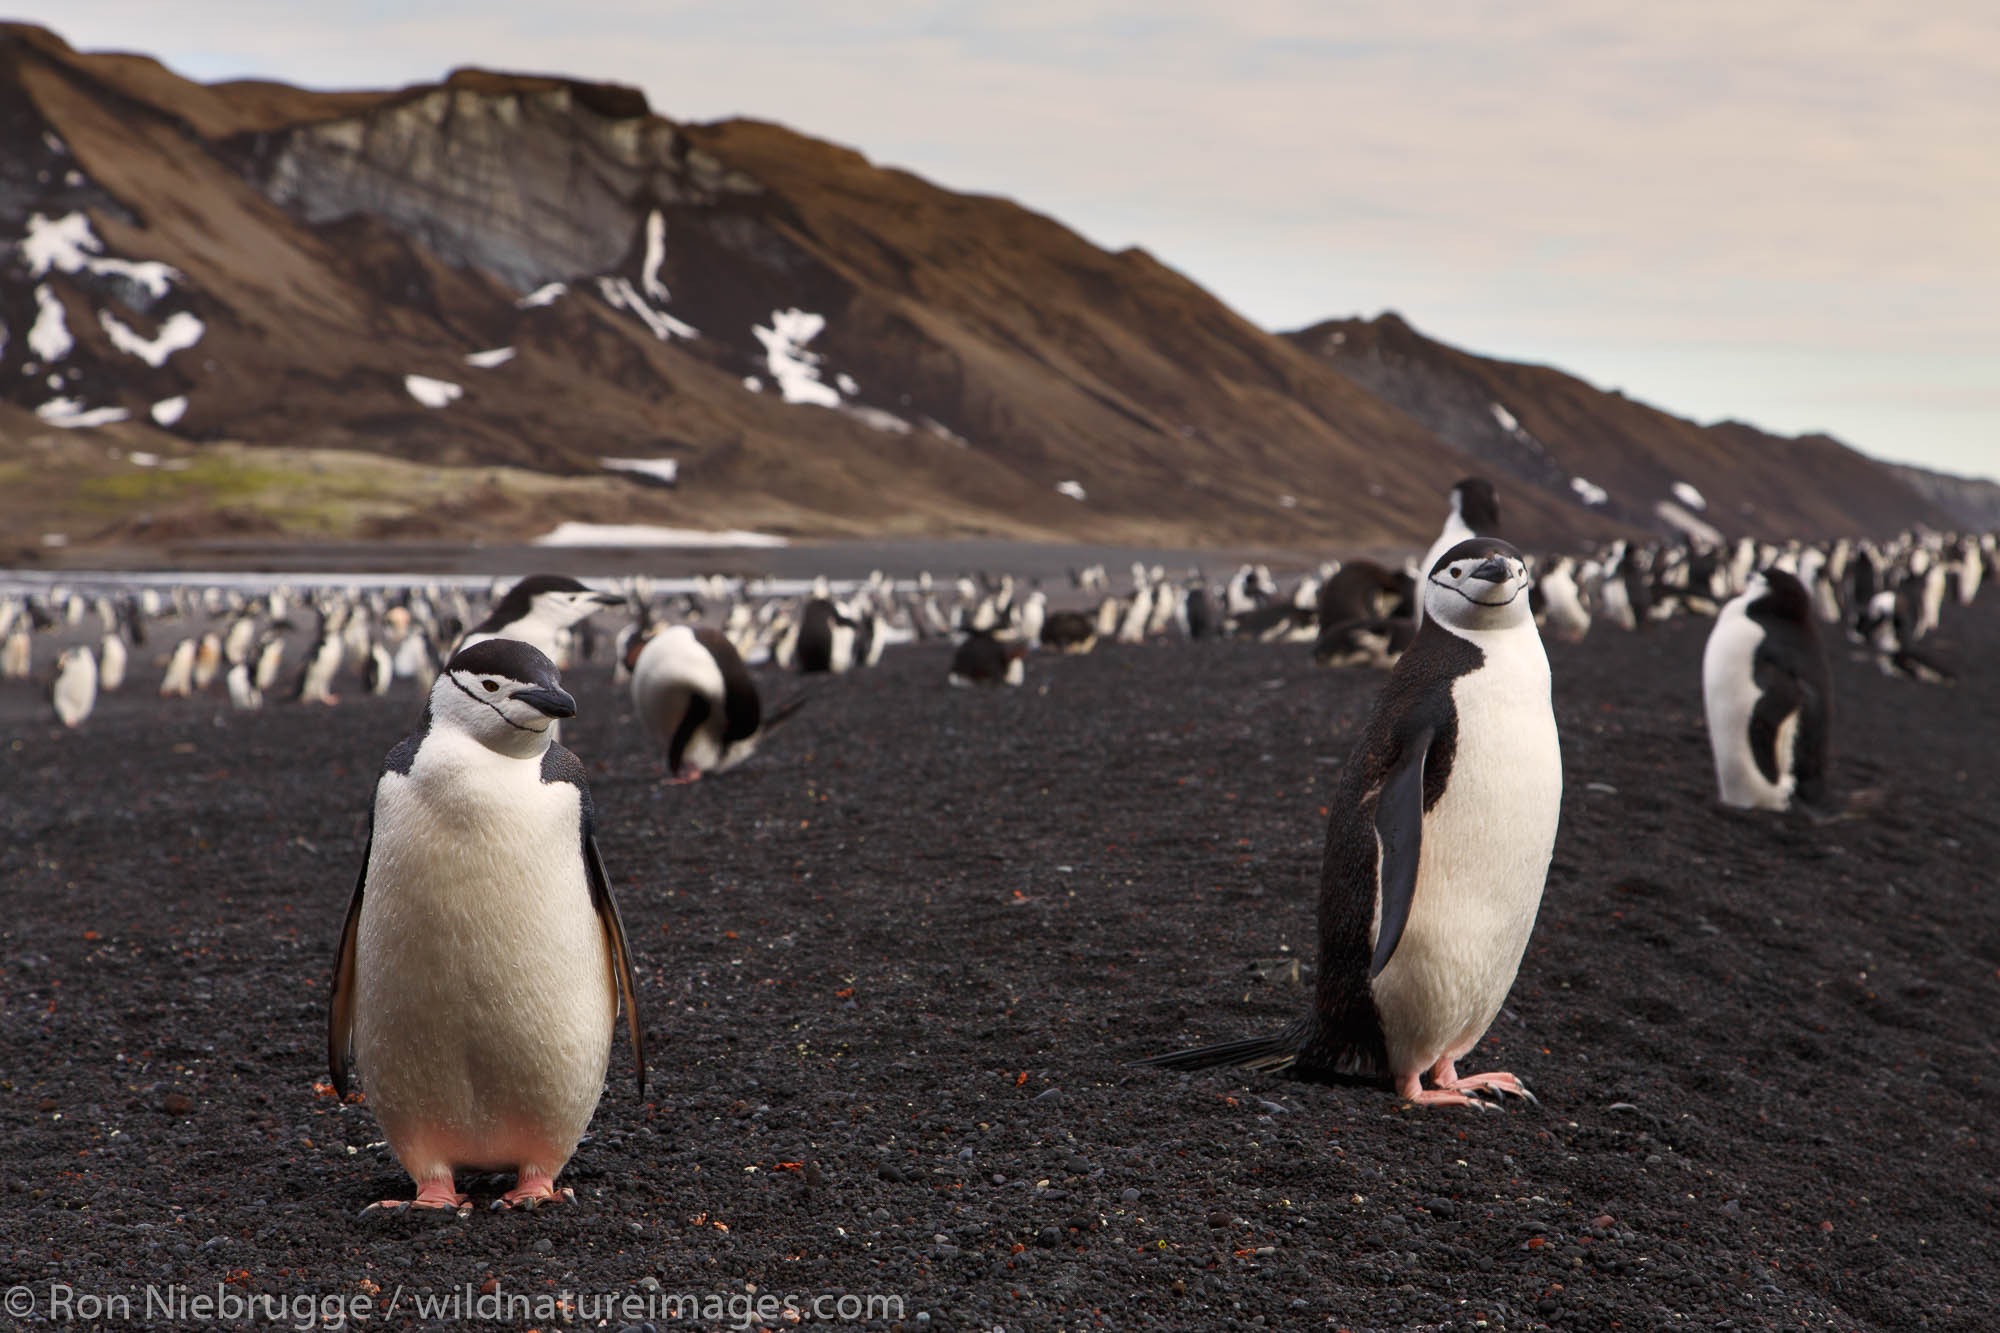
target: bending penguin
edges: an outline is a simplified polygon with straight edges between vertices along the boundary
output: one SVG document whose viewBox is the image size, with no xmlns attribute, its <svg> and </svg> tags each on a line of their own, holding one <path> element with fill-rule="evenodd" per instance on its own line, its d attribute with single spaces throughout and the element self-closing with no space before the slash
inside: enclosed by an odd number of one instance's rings
<svg viewBox="0 0 2000 1333">
<path fill-rule="evenodd" d="M 723 633 L 713 628 L 675 625 L 628 644 L 632 697 L 641 727 L 664 751 L 672 782 L 683 783 L 727 771 L 750 757 L 766 733 L 794 713 L 804 697 L 789 701 L 768 718 L 764 717 L 758 690 L 740 654 Z"/>
<path fill-rule="evenodd" d="M 1320 960 L 1309 1013 L 1276 1035 L 1165 1054 L 1139 1063 L 1165 1068 L 1249 1067 L 1315 1082 L 1356 1081 L 1390 1084 L 1399 1096 L 1420 1104 L 1485 1106 L 1474 1093 L 1531 1095 L 1512 1072 L 1460 1075 L 1456 1067 L 1486 1032 L 1511 986 L 1538 911 L 1558 825 L 1563 777 L 1547 660 L 1529 609 L 1529 572 L 1520 552 L 1498 539 L 1474 538 L 1448 549 L 1426 573 L 1423 626 L 1389 677 L 1340 779 L 1328 825 L 1318 911 Z"/>
<path fill-rule="evenodd" d="M 550 659 L 525 643 L 497 638 L 458 651 L 433 685 L 420 729 L 389 752 L 376 787 L 367 849 L 339 937 L 329 1017 L 328 1056 L 333 1087 L 344 1096 L 355 1067 L 390 1147 L 418 1187 L 413 1201 L 383 1200 L 368 1209 L 469 1208 L 453 1182 L 456 1169 L 517 1171 L 517 1183 L 493 1207 L 535 1206 L 572 1195 L 554 1184 L 590 1121 L 601 1092 L 622 998 L 642 1096 L 646 1068 L 629 947 L 594 834 L 593 809 L 582 764 L 547 735 L 555 719 L 576 715 Z"/>
<path fill-rule="evenodd" d="M 1722 803 L 1743 808 L 1787 810 L 1795 800 L 1812 813 L 1825 810 L 1831 703 L 1830 671 L 1816 628 L 1812 596 L 1795 576 L 1774 567 L 1752 576 L 1745 591 L 1724 606 L 1707 641 L 1703 661 L 1703 690 L 1706 716 Z"/>
</svg>

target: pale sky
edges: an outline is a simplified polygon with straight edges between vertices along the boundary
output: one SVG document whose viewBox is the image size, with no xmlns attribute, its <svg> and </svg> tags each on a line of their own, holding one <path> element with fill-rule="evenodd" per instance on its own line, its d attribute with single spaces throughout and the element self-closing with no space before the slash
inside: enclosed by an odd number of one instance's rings
<svg viewBox="0 0 2000 1333">
<path fill-rule="evenodd" d="M 1553 365 L 1686 417 L 1742 419 L 1786 434 L 1823 428 L 1868 453 L 2000 480 L 2000 7 L 1989 0 L 1767 0 L 1618 6 L 1583 0 L 1438 1 L 1402 6 L 1332 0 L 829 4 L 765 3 L 258 3 L 63 0 L 37 17 L 81 49 L 140 50 L 201 81 L 252 75 L 325 88 L 402 86 L 467 64 L 633 83 L 670 119 L 754 116 L 844 144 L 956 190 L 1010 196 L 1112 249 L 1138 244 L 1271 330 L 1393 308 L 1431 336 L 1480 353 Z"/>
</svg>

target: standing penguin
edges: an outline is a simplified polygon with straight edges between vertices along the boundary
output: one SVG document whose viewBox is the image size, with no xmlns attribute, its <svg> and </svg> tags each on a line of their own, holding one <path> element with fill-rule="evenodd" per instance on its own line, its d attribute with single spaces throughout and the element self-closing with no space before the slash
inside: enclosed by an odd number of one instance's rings
<svg viewBox="0 0 2000 1333">
<path fill-rule="evenodd" d="M 329 1016 L 329 1065 L 334 1088 L 344 1096 L 352 1064 L 365 1081 L 368 1102 L 397 1158 L 418 1186 L 414 1201 L 383 1200 L 369 1208 L 467 1208 L 470 1200 L 455 1191 L 454 1170 L 516 1170 L 518 1183 L 493 1206 L 530 1208 L 571 1194 L 553 1183 L 586 1129 L 601 1092 L 622 997 L 642 1095 L 646 1071 L 629 947 L 594 834 L 593 808 L 581 762 L 547 736 L 553 721 L 576 713 L 549 658 L 518 640 L 493 639 L 458 651 L 434 684 L 420 729 L 389 752 L 376 787 L 368 846 L 340 935 Z"/>
<path fill-rule="evenodd" d="M 1418 569 L 1428 572 L 1433 569 L 1440 558 L 1460 543 L 1475 536 L 1498 537 L 1501 531 L 1496 492 L 1490 480 L 1476 476 L 1462 479 L 1453 486 L 1450 499 L 1450 510 L 1439 536 L 1429 549 Z M 1424 614 L 1423 600 L 1420 596 L 1416 608 L 1416 618 L 1420 624 Z"/>
<path fill-rule="evenodd" d="M 1315 994 L 1308 1014 L 1278 1034 L 1162 1055 L 1139 1063 L 1168 1068 L 1251 1067 L 1316 1082 L 1355 1080 L 1390 1084 L 1400 1096 L 1421 1104 L 1481 1106 L 1474 1092 L 1529 1094 L 1511 1072 L 1460 1075 L 1456 1068 L 1490 1026 L 1512 984 L 1538 910 L 1559 820 L 1562 774 L 1548 663 L 1528 606 L 1529 571 L 1519 551 L 1497 539 L 1473 538 L 1448 549 L 1426 573 L 1423 625 L 1385 684 L 1358 744 L 1342 768 L 1328 826 L 1318 911 L 1320 958 Z"/>
<path fill-rule="evenodd" d="M 63 651 L 58 658 L 52 692 L 52 702 L 58 718 L 66 728 L 76 728 L 87 718 L 93 709 L 99 688 L 98 665 L 92 652 L 87 646 L 77 646 Z"/>
<path fill-rule="evenodd" d="M 561 636 L 575 624 L 604 607 L 622 605 L 625 598 L 615 594 L 597 592 L 572 577 L 539 573 L 520 580 L 495 604 L 487 617 L 470 629 L 458 647 L 462 649 L 492 638 L 507 638 L 528 643 L 556 663 L 562 659 Z"/>
<path fill-rule="evenodd" d="M 672 781 L 683 783 L 731 769 L 751 756 L 768 729 L 787 719 L 803 699 L 793 700 L 766 720 L 757 688 L 740 654 L 719 629 L 679 625 L 663 628 L 628 645 L 632 697 L 640 725 L 651 740 L 663 749 Z"/>
<path fill-rule="evenodd" d="M 1796 800 L 1811 812 L 1825 808 L 1832 691 L 1827 659 L 1817 632 L 1811 596 L 1796 577 L 1776 568 L 1752 576 L 1745 591 L 1724 606 L 1708 639 L 1703 658 L 1703 688 L 1706 717 L 1722 802 L 1735 807 L 1785 810 Z"/>
</svg>

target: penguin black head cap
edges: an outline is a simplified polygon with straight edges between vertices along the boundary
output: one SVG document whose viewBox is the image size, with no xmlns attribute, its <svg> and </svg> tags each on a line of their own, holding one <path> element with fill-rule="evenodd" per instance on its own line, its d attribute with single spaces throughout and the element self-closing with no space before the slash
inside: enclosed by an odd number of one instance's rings
<svg viewBox="0 0 2000 1333">
<path fill-rule="evenodd" d="M 1426 618 L 1435 614 L 1458 628 L 1485 629 L 1503 627 L 1527 615 L 1526 603 L 1521 594 L 1530 582 L 1525 557 L 1513 545 L 1493 537 L 1475 537 L 1462 541 L 1445 552 L 1428 571 L 1424 593 Z"/>
<path fill-rule="evenodd" d="M 574 700 L 561 686 L 559 671 L 547 656 L 531 645 L 518 640 L 500 638 L 483 641 L 458 651 L 449 661 L 444 674 L 456 688 L 473 698 L 492 705 L 503 695 L 529 705 L 547 717 L 573 717 L 576 713 Z M 468 686 L 467 679 L 477 682 L 476 686 Z M 482 694 L 495 696 L 491 699 L 481 699 Z"/>
<path fill-rule="evenodd" d="M 1475 531 L 1484 534 L 1498 533 L 1500 525 L 1497 497 L 1493 484 L 1485 478 L 1476 476 L 1462 479 L 1453 488 L 1459 514 L 1462 520 Z"/>
</svg>

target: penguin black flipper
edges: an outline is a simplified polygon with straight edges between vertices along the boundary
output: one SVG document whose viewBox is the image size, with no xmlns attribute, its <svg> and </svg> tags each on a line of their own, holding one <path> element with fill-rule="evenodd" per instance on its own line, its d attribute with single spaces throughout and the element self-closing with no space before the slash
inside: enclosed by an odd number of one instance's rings
<svg viewBox="0 0 2000 1333">
<path fill-rule="evenodd" d="M 1425 725 L 1403 739 L 1400 755 L 1383 779 L 1376 800 L 1373 820 L 1379 851 L 1378 888 L 1379 902 L 1379 927 L 1370 966 L 1370 978 L 1378 976 L 1391 959 L 1402 936 L 1414 898 L 1421 848 L 1424 801 L 1425 763 L 1436 729 Z"/>
<path fill-rule="evenodd" d="M 633 1050 L 639 1093 L 644 1097 L 646 1069 L 642 1028 L 636 1000 L 636 989 L 627 934 L 594 835 L 594 810 L 584 769 L 578 757 L 560 744 L 551 743 L 542 756 L 540 775 L 543 783 L 567 783 L 577 788 L 580 805 L 582 848 L 593 907 L 603 928 L 612 961 L 614 987 L 624 1007 Z"/>
<path fill-rule="evenodd" d="M 628 1031 L 634 1054 L 638 1093 L 642 1099 L 645 1093 L 647 1069 L 641 1021 L 639 1017 L 629 944 L 618 907 L 593 834 L 586 831 L 584 838 L 585 859 L 591 886 L 593 905 L 603 925 L 613 958 L 616 983 L 624 1004 Z"/>
<path fill-rule="evenodd" d="M 340 934 L 333 972 L 328 1024 L 328 1065 L 330 1080 L 337 1096 L 345 1098 L 350 1070 L 351 1037 L 353 1017 L 356 935 L 363 900 L 368 862 L 372 851 L 372 818 L 371 831 Z"/>
<path fill-rule="evenodd" d="M 1752 758 L 1766 781 L 1775 784 L 1782 780 L 1778 752 L 1779 735 L 1785 723 L 1796 715 L 1801 733 L 1812 710 L 1807 707 L 1808 687 L 1773 657 L 1760 650 L 1753 664 L 1753 680 L 1760 693 L 1749 718 L 1748 737 Z M 1792 748 L 1795 762 L 1803 764 L 1809 752 L 1804 745 L 1806 737 L 1800 734 L 1795 736 Z"/>
</svg>

